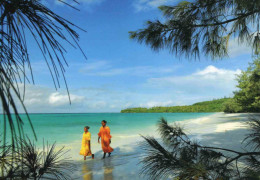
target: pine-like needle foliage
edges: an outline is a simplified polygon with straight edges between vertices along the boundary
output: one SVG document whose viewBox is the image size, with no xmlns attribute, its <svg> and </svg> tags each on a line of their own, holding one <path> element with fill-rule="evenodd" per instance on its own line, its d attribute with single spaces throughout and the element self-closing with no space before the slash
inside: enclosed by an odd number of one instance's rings
<svg viewBox="0 0 260 180">
<path fill-rule="evenodd" d="M 44 145 L 42 150 L 37 149 L 36 145 L 28 139 L 20 142 L 22 149 L 17 149 L 14 153 L 10 145 L 9 148 L 5 148 L 6 153 L 2 153 L 2 157 L 0 158 L 1 168 L 1 172 L 0 179 L 39 179 L 68 180 L 72 179 L 70 175 L 72 170 L 74 169 L 73 164 L 69 160 L 64 157 L 66 153 L 63 148 L 56 151 L 55 144 L 50 145 L 52 146 L 47 145 L 47 149 Z M 15 161 L 15 163 L 10 163 L 11 161 Z"/>
<path fill-rule="evenodd" d="M 204 146 L 188 137 L 183 130 L 183 128 L 176 124 L 172 126 L 168 124 L 166 120 L 162 118 L 159 123 L 159 131 L 163 141 L 163 145 L 159 141 L 152 137 L 143 137 L 145 140 L 143 147 L 146 153 L 141 162 L 143 165 L 141 174 L 147 175 L 150 179 L 168 179 L 169 177 L 179 179 L 202 179 L 206 180 L 217 179 L 228 179 L 232 178 L 241 179 L 246 179 L 246 177 L 259 175 L 260 169 L 260 153 L 259 149 L 260 141 L 256 139 L 255 134 L 260 134 L 260 120 L 253 119 L 250 122 L 251 131 L 246 139 L 249 144 L 254 146 L 253 151 L 247 152 L 249 151 L 240 152 L 230 149 L 219 147 L 214 147 Z"/>
<path fill-rule="evenodd" d="M 59 81 L 60 77 L 64 78 L 65 83 L 67 88 L 64 74 L 65 70 L 63 65 L 67 65 L 65 57 L 66 50 L 63 43 L 67 43 L 76 48 L 76 47 L 80 48 L 78 44 L 79 36 L 74 29 L 79 28 L 71 22 L 58 15 L 50 9 L 40 0 L 1 0 L 0 3 L 0 97 L 4 118 L 4 122 L 2 124 L 1 131 L 5 144 L 6 138 L 6 131 L 9 126 L 12 137 L 12 143 L 13 147 L 18 145 L 17 143 L 19 139 L 24 139 L 23 127 L 23 121 L 20 116 L 17 108 L 17 104 L 20 103 L 27 114 L 24 104 L 25 84 L 33 82 L 33 78 L 31 66 L 31 60 L 28 53 L 27 44 L 28 36 L 34 39 L 47 63 L 56 88 L 60 87 Z M 69 1 L 58 0 L 60 1 L 70 6 Z M 18 98 L 19 102 L 15 101 L 15 98 Z M 23 88 L 18 84 L 23 84 Z M 78 1 L 72 0 L 74 2 Z"/>
<path fill-rule="evenodd" d="M 23 130 L 23 121 L 19 113 L 17 106 L 19 103 L 23 108 L 29 121 L 34 134 L 34 138 L 36 138 L 36 134 L 34 130 L 28 114 L 24 105 L 26 83 L 34 83 L 34 80 L 31 65 L 31 60 L 29 54 L 28 44 L 34 39 L 37 46 L 45 60 L 48 67 L 56 89 L 60 87 L 60 78 L 63 78 L 66 86 L 67 86 L 64 74 L 65 70 L 64 65 L 67 65 L 65 57 L 66 50 L 63 45 L 68 44 L 75 48 L 79 48 L 85 56 L 78 43 L 79 36 L 75 29 L 81 29 L 71 22 L 58 15 L 46 6 L 47 3 L 41 0 L 1 0 L 0 3 L 0 100 L 2 107 L 3 121 L 0 122 L 1 126 L 0 131 L 1 136 L 0 143 L 0 162 L 1 170 L 0 179 L 12 178 L 21 179 L 38 179 L 42 178 L 49 179 L 70 179 L 68 172 L 72 165 L 66 160 L 60 160 L 63 150 L 54 151 L 55 145 L 53 145 L 46 151 L 38 151 L 35 146 L 30 140 L 26 140 Z M 79 3 L 75 0 L 68 1 L 63 0 L 57 0 L 75 9 L 70 2 Z M 7 130 L 11 135 L 10 143 L 7 147 Z"/>
<path fill-rule="evenodd" d="M 213 58 L 222 58 L 228 55 L 228 43 L 231 36 L 237 38 L 239 43 L 245 43 L 249 46 L 252 46 L 253 51 L 255 52 L 259 50 L 260 38 L 259 30 L 260 10 L 260 0 L 196 0 L 191 2 L 187 1 L 181 1 L 177 6 L 163 6 L 159 7 L 166 21 L 162 22 L 158 20 L 154 21 L 148 21 L 146 27 L 137 31 L 130 32 L 130 38 L 134 39 L 149 46 L 154 50 L 169 49 L 171 53 L 175 53 L 177 56 L 181 55 L 185 55 L 188 57 L 198 57 L 203 53 L 209 55 Z"/>
</svg>

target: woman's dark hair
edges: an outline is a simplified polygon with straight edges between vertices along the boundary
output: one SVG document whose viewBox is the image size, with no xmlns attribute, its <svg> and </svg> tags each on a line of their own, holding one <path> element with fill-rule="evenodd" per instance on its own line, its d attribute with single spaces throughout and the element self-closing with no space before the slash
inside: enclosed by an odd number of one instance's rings
<svg viewBox="0 0 260 180">
<path fill-rule="evenodd" d="M 103 121 L 106 125 L 107 123 L 107 121 L 106 120 L 102 120 L 102 123 Z"/>
<path fill-rule="evenodd" d="M 83 128 L 90 129 L 90 127 L 88 126 L 86 126 Z"/>
</svg>

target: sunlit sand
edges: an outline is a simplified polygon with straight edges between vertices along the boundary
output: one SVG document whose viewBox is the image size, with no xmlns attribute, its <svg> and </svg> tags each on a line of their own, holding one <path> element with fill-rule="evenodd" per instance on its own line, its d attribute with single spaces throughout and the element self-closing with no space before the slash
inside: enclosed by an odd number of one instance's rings
<svg viewBox="0 0 260 180">
<path fill-rule="evenodd" d="M 100 149 L 96 151 L 94 160 L 88 159 L 86 161 L 80 160 L 74 161 L 78 170 L 73 172 L 73 177 L 76 179 L 92 180 L 93 179 L 104 179 L 108 180 L 123 179 L 127 180 L 134 179 L 149 179 L 140 175 L 141 164 L 139 162 L 144 152 L 141 147 L 140 143 L 143 139 L 138 135 L 129 135 L 131 136 L 118 137 L 118 139 L 113 141 L 111 145 L 115 149 L 110 158 L 102 159 L 102 152 Z M 235 114 L 215 113 L 215 114 L 205 117 L 187 120 L 178 123 L 183 126 L 190 136 L 199 140 L 201 144 L 205 144 L 213 146 L 224 147 L 239 150 L 241 150 L 241 143 L 244 138 L 244 135 L 249 132 L 245 123 L 252 115 L 259 116 L 259 114 Z M 155 127 L 152 134 L 159 139 L 159 136 Z"/>
</svg>

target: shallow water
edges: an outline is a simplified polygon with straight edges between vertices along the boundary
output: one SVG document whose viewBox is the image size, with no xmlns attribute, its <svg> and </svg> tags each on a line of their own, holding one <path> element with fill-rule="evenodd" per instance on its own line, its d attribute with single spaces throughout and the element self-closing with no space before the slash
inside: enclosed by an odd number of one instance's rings
<svg viewBox="0 0 260 180">
<path fill-rule="evenodd" d="M 65 149 L 69 149 L 68 155 L 77 165 L 77 170 L 72 173 L 73 179 L 82 179 L 86 180 L 95 179 L 147 179 L 147 178 L 139 176 L 140 165 L 138 165 L 142 153 L 139 144 L 142 139 L 139 135 L 146 135 L 158 136 L 156 130 L 156 125 L 160 118 L 163 117 L 167 119 L 170 123 L 209 116 L 215 113 L 121 113 L 88 113 L 86 114 L 31 114 L 30 117 L 34 127 L 38 140 L 36 143 L 41 148 L 43 140 L 48 142 L 50 144 L 56 142 L 58 148 L 65 146 Z M 112 157 L 101 160 L 102 156 L 101 146 L 97 142 L 97 134 L 104 118 L 107 122 L 111 130 L 112 140 L 111 146 L 114 148 L 114 152 L 112 153 Z M 92 153 L 95 153 L 95 160 L 87 159 L 87 161 L 82 161 L 83 157 L 78 154 L 81 146 L 81 140 L 84 126 L 89 126 L 92 135 L 91 140 L 91 145 Z M 33 135 L 29 124 L 24 115 L 22 115 L 24 122 L 24 128 L 25 132 L 29 137 Z M 3 125 L 3 118 L 1 115 L 0 126 L 2 131 Z"/>
<path fill-rule="evenodd" d="M 43 139 L 51 143 L 55 141 L 59 144 L 69 144 L 74 142 L 80 140 L 82 135 L 84 126 L 89 126 L 92 138 L 96 139 L 98 131 L 101 126 L 101 122 L 103 119 L 107 121 L 111 131 L 112 137 L 129 137 L 137 135 L 142 134 L 146 135 L 152 133 L 153 129 L 158 121 L 161 117 L 165 117 L 169 122 L 181 121 L 191 119 L 207 116 L 214 113 L 87 113 L 85 114 L 31 114 L 30 117 L 35 131 L 37 135 L 38 140 L 38 144 L 41 144 Z M 24 131 L 28 136 L 32 136 L 32 132 L 27 119 L 25 115 L 21 115 L 24 122 Z M 0 128 L 3 129 L 3 118 L 4 117 L 0 116 Z"/>
</svg>

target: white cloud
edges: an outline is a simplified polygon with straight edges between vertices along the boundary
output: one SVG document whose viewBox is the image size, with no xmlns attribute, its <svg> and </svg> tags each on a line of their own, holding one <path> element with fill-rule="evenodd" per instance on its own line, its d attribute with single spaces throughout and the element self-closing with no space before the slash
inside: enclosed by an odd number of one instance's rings
<svg viewBox="0 0 260 180">
<path fill-rule="evenodd" d="M 149 101 L 145 103 L 142 104 L 141 102 L 140 106 L 143 107 L 147 107 L 148 108 L 160 106 L 171 106 L 176 105 L 174 104 L 176 103 L 171 100 L 162 102 L 156 101 Z"/>
<path fill-rule="evenodd" d="M 107 107 L 107 102 L 100 100 L 95 102 L 94 101 L 91 105 L 91 108 L 96 109 L 103 109 Z M 115 105 L 114 104 L 113 108 L 117 107 Z"/>
<path fill-rule="evenodd" d="M 69 103 L 69 99 L 68 94 L 64 91 L 56 91 L 53 89 L 41 86 L 26 84 L 25 98 L 24 103 L 29 113 L 44 113 L 67 112 L 118 112 L 125 107 L 126 102 L 129 103 L 129 96 L 134 97 L 137 96 L 133 94 L 128 92 L 120 92 L 108 89 L 102 88 L 91 88 L 93 87 L 74 89 L 70 91 L 71 104 Z M 15 101 L 20 112 L 24 112 L 23 111 L 22 107 L 16 98 Z M 23 90 L 23 85 L 20 83 L 20 89 Z"/>
<path fill-rule="evenodd" d="M 58 106 L 65 105 L 69 104 L 69 98 L 70 96 L 71 103 L 79 103 L 83 101 L 84 99 L 84 97 L 83 96 L 79 96 L 72 94 L 68 97 L 68 95 L 66 94 L 62 94 L 58 92 L 54 92 L 49 95 L 48 101 L 50 105 Z"/>
<path fill-rule="evenodd" d="M 154 8 L 156 8 L 162 5 L 167 5 L 175 3 L 173 2 L 178 2 L 178 0 L 135 0 L 133 5 L 136 10 L 139 11 L 143 11 L 148 10 Z"/>
<path fill-rule="evenodd" d="M 77 108 L 81 106 L 84 102 L 85 98 L 84 96 L 76 95 L 72 92 L 70 93 L 70 97 L 72 105 L 70 105 L 68 93 L 63 91 L 59 92 L 58 92 L 50 88 L 39 86 L 27 84 L 25 94 L 24 103 L 26 107 L 29 112 L 56 112 L 61 110 L 65 107 L 64 111 L 65 111 L 70 108 Z M 23 84 L 19 84 L 20 91 L 21 90 L 23 90 Z M 18 98 L 16 101 L 19 104 Z M 22 112 L 22 109 L 20 105 L 20 109 Z M 21 91 L 22 95 L 24 94 Z"/>
<path fill-rule="evenodd" d="M 201 94 L 205 93 L 205 95 L 216 94 L 224 96 L 230 96 L 235 89 L 236 83 L 236 75 L 241 73 L 241 70 L 238 69 L 236 70 L 221 69 L 211 65 L 202 70 L 196 72 L 189 75 L 183 76 L 171 76 L 159 78 L 152 78 L 148 79 L 148 81 L 146 85 L 155 88 L 165 88 L 172 89 L 175 91 L 179 91 L 187 94 Z"/>
<path fill-rule="evenodd" d="M 87 65 L 79 70 L 81 71 L 79 72 L 86 73 L 90 72 L 100 69 L 107 69 L 111 67 L 108 63 L 107 61 L 95 61 L 97 62 L 93 62 L 88 64 L 86 63 Z"/>
<path fill-rule="evenodd" d="M 247 45 L 244 43 L 239 43 L 237 38 L 230 40 L 228 46 L 228 52 L 230 57 L 234 57 L 233 58 L 241 55 L 250 54 L 252 53 L 252 48 L 248 45 Z"/>
<path fill-rule="evenodd" d="M 72 103 L 70 106 L 68 96 L 65 91 L 56 91 L 53 89 L 41 86 L 26 85 L 25 104 L 29 112 L 77 112 L 118 112 L 122 109 L 132 107 L 146 107 L 163 106 L 188 105 L 193 103 L 231 95 L 235 88 L 236 83 L 235 76 L 241 72 L 239 69 L 234 70 L 219 68 L 211 65 L 190 74 L 181 76 L 169 76 L 158 78 L 148 78 L 146 84 L 139 84 L 138 89 L 123 89 L 117 90 L 113 87 L 109 87 L 105 86 L 97 88 L 95 87 L 88 87 L 69 90 Z M 93 66 L 89 69 L 99 69 L 99 68 L 110 64 L 100 63 L 98 66 Z M 148 70 L 152 72 L 154 70 Z"/>
<path fill-rule="evenodd" d="M 177 66 L 171 67 L 172 66 L 165 67 L 145 66 L 126 67 L 118 68 L 114 68 L 111 64 L 106 61 L 96 61 L 98 62 L 93 62 L 85 65 L 84 67 L 79 70 L 79 72 L 86 75 L 95 76 L 116 76 L 121 75 L 140 76 L 147 76 L 157 74 L 162 74 L 171 73 L 175 71 L 176 69 L 180 67 L 181 66 Z"/>
</svg>

